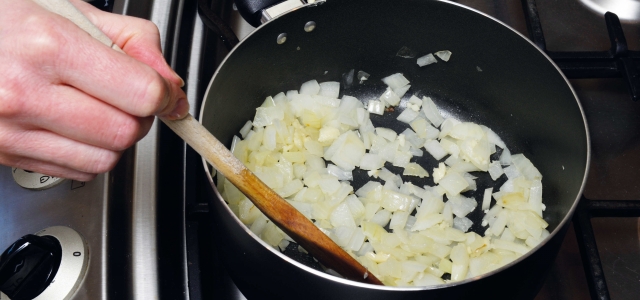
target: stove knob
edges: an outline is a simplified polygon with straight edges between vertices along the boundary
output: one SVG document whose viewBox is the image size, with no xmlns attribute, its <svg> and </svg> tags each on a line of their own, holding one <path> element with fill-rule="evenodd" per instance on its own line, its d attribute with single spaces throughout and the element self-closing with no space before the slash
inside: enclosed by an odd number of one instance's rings
<svg viewBox="0 0 640 300">
<path fill-rule="evenodd" d="M 38 173 L 30 171 L 17 168 L 12 168 L 13 177 L 16 182 L 22 187 L 27 189 L 36 190 L 41 190 L 51 188 L 63 182 L 65 180 L 62 178 L 56 177 Z"/>
<path fill-rule="evenodd" d="M 54 278 L 60 265 L 62 256 L 62 249 L 59 242 L 56 238 L 49 236 L 38 236 L 29 234 L 24 236 L 17 241 L 4 251 L 0 257 L 0 290 L 12 300 L 32 299 L 36 297 L 40 294 L 47 288 Z"/>
</svg>

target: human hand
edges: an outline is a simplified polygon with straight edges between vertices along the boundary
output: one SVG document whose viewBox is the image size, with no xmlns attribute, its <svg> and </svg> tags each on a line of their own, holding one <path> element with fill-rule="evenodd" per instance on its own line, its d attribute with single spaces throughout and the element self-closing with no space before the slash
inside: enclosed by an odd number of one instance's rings
<svg viewBox="0 0 640 300">
<path fill-rule="evenodd" d="M 0 141 L 0 163 L 54 176 L 86 181 L 93 179 L 97 174 L 112 170 L 123 151 L 142 138 L 150 129 L 155 115 L 173 119 L 183 118 L 190 108 L 185 95 L 180 88 L 184 83 L 166 63 L 160 49 L 160 39 L 157 28 L 153 23 L 145 20 L 103 12 L 80 0 L 70 0 L 73 4 L 124 51 L 126 55 L 108 48 L 62 17 L 47 11 L 31 1 L 0 0 L 0 66 Z"/>
</svg>

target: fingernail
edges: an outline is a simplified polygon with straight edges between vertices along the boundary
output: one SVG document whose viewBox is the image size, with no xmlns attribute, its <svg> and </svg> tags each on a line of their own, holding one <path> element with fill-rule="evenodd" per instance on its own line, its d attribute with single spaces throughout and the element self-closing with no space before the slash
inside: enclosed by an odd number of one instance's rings
<svg viewBox="0 0 640 300">
<path fill-rule="evenodd" d="M 185 82 L 176 72 L 176 76 L 180 81 L 180 86 L 181 88 L 185 86 Z"/>
<path fill-rule="evenodd" d="M 186 98 L 182 98 L 177 101 L 176 105 L 171 113 L 168 114 L 167 118 L 172 120 L 181 119 L 185 117 L 189 112 L 190 105 L 189 104 Z"/>
<path fill-rule="evenodd" d="M 185 81 L 180 77 L 182 76 L 179 76 L 175 70 L 172 70 L 174 74 L 175 77 L 179 79 L 180 83 L 180 87 L 184 87 L 185 83 Z"/>
</svg>

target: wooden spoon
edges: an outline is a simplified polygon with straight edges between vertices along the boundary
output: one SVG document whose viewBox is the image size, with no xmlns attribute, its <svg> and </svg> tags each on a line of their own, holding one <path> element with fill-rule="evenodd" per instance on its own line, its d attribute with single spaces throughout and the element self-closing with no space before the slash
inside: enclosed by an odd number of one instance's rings
<svg viewBox="0 0 640 300">
<path fill-rule="evenodd" d="M 219 141 L 190 114 L 180 120 L 170 120 L 160 117 L 160 119 L 198 153 L 202 156 L 252 201 L 267 217 L 324 265 L 336 271 L 346 278 L 356 281 L 382 285 L 382 282 L 378 279 L 322 232 L 308 219 L 271 189 L 249 170 Z M 70 20 L 82 29 L 101 42 L 117 51 L 125 53 L 116 45 L 98 28 L 93 24 L 67 0 L 34 0 L 39 5 Z"/>
</svg>

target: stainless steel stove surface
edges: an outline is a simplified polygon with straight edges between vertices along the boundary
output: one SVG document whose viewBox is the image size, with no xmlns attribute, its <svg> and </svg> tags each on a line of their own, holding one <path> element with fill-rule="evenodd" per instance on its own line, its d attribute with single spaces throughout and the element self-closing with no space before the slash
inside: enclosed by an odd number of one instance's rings
<svg viewBox="0 0 640 300">
<path fill-rule="evenodd" d="M 158 177 L 158 142 L 160 130 L 156 123 L 147 137 L 125 152 L 122 159 L 113 171 L 99 176 L 91 182 L 82 182 L 63 180 L 56 185 L 47 184 L 59 179 L 18 169 L 0 166 L 0 247 L 2 251 L 22 236 L 31 234 L 55 236 L 62 246 L 62 259 L 58 273 L 49 286 L 37 299 L 158 299 L 160 294 L 173 298 L 172 293 L 182 294 L 183 281 L 171 280 L 174 284 L 161 286 L 161 281 L 165 280 L 157 261 L 159 256 L 158 246 L 156 205 Z M 107 11 L 150 19 L 158 25 L 164 41 L 170 40 L 169 24 L 178 1 L 164 0 L 131 1 L 127 0 L 90 0 L 93 5 Z M 76 266 L 74 275 L 65 263 L 67 253 L 82 265 Z M 66 283 L 72 285 L 66 290 L 60 290 Z M 60 274 L 74 276 L 65 279 Z M 0 300 L 7 296 L 0 294 Z"/>
</svg>

